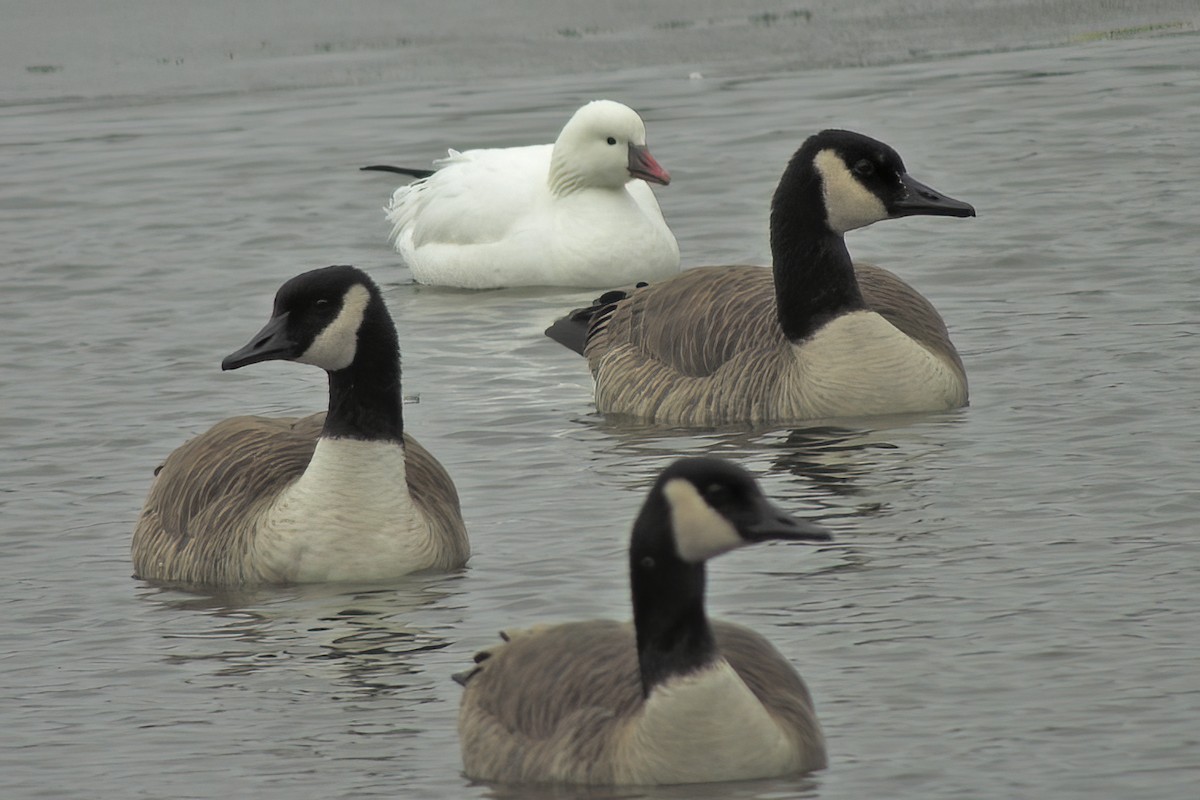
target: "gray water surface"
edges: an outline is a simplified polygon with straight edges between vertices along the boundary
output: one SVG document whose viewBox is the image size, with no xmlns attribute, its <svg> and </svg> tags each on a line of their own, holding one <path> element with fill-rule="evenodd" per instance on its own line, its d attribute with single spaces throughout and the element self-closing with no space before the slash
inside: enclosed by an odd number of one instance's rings
<svg viewBox="0 0 1200 800">
<path fill-rule="evenodd" d="M 1186 26 L 1114 37 L 1080 36 L 1052 47 L 915 58 L 875 66 L 771 67 L 644 66 L 400 81 L 389 75 L 282 89 L 244 88 L 31 98 L 27 75 L 18 98 L 0 104 L 0 227 L 3 241 L 0 594 L 0 767 L 5 797 L 233 798 L 446 797 L 1192 798 L 1200 776 L 1198 449 L 1200 292 L 1195 212 L 1200 206 L 1200 36 Z M 536 289 L 472 293 L 415 286 L 389 250 L 381 210 L 395 179 L 356 171 L 364 163 L 422 164 L 453 147 L 549 142 L 576 106 L 601 95 L 632 104 L 646 119 L 651 149 L 675 180 L 657 194 L 688 264 L 767 261 L 766 207 L 784 163 L 806 135 L 828 125 L 862 130 L 897 147 L 915 177 L 977 206 L 979 218 L 888 221 L 847 238 L 854 255 L 895 269 L 939 305 L 969 369 L 972 407 L 950 413 L 747 431 L 680 431 L 622 426 L 596 416 L 585 362 L 540 335 L 547 322 L 595 294 Z M 748 548 L 711 565 L 710 610 L 764 632 L 807 678 L 829 739 L 830 768 L 813 776 L 732 785 L 620 791 L 506 791 L 462 778 L 454 724 L 460 688 L 449 679 L 504 626 L 629 613 L 623 553 L 632 519 L 655 472 L 684 453 L 719 453 L 750 467 L 783 506 L 835 529 L 837 546 Z M 227 415 L 306 413 L 324 406 L 324 377 L 306 366 L 273 363 L 223 375 L 217 365 L 265 322 L 276 286 L 302 269 L 354 262 L 383 283 L 403 344 L 407 426 L 455 476 L 475 551 L 465 571 L 376 586 L 309 587 L 207 595 L 165 590 L 129 578 L 128 540 L 153 469 L 172 448 Z"/>
</svg>

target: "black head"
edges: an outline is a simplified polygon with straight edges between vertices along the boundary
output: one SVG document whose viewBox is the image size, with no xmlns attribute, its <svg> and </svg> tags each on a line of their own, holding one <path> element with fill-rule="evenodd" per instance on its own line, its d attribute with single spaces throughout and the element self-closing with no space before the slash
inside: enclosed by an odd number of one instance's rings
<svg viewBox="0 0 1200 800">
<path fill-rule="evenodd" d="M 222 363 L 222 369 L 229 370 L 268 360 L 288 360 L 312 364 L 332 372 L 349 367 L 357 357 L 360 331 L 370 325 L 372 337 L 387 336 L 395 349 L 395 332 L 377 286 L 366 273 L 352 266 L 330 266 L 301 274 L 287 281 L 276 293 L 271 320 L 246 346 L 226 357 Z"/>
<path fill-rule="evenodd" d="M 826 223 L 837 235 L 885 219 L 914 215 L 933 215 L 964 217 L 976 215 L 972 206 L 942 194 L 910 177 L 899 154 L 887 144 L 855 132 L 832 129 L 811 136 L 793 156 L 775 197 L 775 205 L 808 205 L 795 195 L 800 192 L 819 193 Z"/>
<path fill-rule="evenodd" d="M 630 549 L 631 588 L 643 694 L 647 697 L 655 686 L 674 675 L 686 674 L 711 662 L 715 654 L 714 638 L 704 610 L 705 560 L 738 547 L 769 539 L 827 541 L 831 537 L 823 528 L 794 518 L 766 500 L 752 476 L 740 467 L 718 458 L 680 459 L 663 471 L 653 487 L 635 523 Z"/>
<path fill-rule="evenodd" d="M 678 460 L 661 473 L 643 507 L 642 516 L 654 515 L 667 517 L 656 524 L 645 527 L 668 531 L 674 556 L 685 563 L 699 564 L 714 556 L 745 545 L 772 539 L 807 541 L 829 541 L 831 535 L 822 527 L 793 517 L 766 499 L 750 473 L 733 463 L 719 458 L 699 457 Z M 639 546 L 636 526 L 631 552 Z"/>
</svg>

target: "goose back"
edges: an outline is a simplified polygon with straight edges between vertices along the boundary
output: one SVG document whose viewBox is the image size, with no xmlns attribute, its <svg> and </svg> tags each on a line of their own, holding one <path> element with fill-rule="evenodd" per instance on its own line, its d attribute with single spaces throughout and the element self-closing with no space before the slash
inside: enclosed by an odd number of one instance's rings
<svg viewBox="0 0 1200 800">
<path fill-rule="evenodd" d="M 325 411 L 302 418 L 231 417 L 175 449 L 158 469 L 133 535 L 132 556 L 137 577 L 180 584 L 243 585 L 275 581 L 253 554 L 258 521 L 281 493 L 304 473 L 310 462 L 325 421 Z M 442 544 L 442 566 L 449 568 L 463 563 L 470 553 L 454 484 L 440 463 L 412 437 L 405 433 L 406 488 L 419 515 L 427 522 L 431 537 Z"/>
<path fill-rule="evenodd" d="M 672 278 L 637 290 L 595 312 L 584 350 L 596 382 L 596 404 L 600 412 L 685 425 L 709 425 L 733 422 L 765 422 L 827 415 L 796 405 L 793 388 L 805 386 L 804 362 L 794 356 L 806 343 L 793 344 L 786 338 L 777 318 L 776 297 L 770 268 L 742 266 L 691 268 Z M 918 344 L 960 380 L 965 392 L 965 372 L 941 316 L 927 299 L 893 273 L 871 264 L 855 264 L 855 273 L 867 307 Z"/>
<path fill-rule="evenodd" d="M 477 655 L 478 665 L 469 674 L 460 713 L 459 730 L 466 773 L 472 777 L 506 783 L 547 782 L 610 784 L 626 782 L 629 735 L 646 701 L 643 696 L 633 624 L 604 620 L 593 620 L 512 632 L 508 642 Z M 714 620 L 712 626 L 718 650 L 800 752 L 809 754 L 802 770 L 819 769 L 825 765 L 823 736 L 806 686 L 789 662 L 763 637 L 745 627 Z M 528 703 L 528 686 L 542 690 L 538 703 Z"/>
</svg>

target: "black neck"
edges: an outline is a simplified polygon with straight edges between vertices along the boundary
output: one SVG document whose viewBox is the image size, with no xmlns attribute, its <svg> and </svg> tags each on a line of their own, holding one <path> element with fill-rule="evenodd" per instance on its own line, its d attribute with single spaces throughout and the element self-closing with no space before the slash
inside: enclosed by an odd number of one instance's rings
<svg viewBox="0 0 1200 800">
<path fill-rule="evenodd" d="M 322 437 L 401 442 L 403 437 L 402 396 L 398 346 L 394 326 L 385 314 L 381 320 L 372 313 L 359 330 L 357 356 L 350 366 L 329 374 L 329 406 Z"/>
<path fill-rule="evenodd" d="M 644 696 L 648 696 L 655 685 L 673 676 L 687 674 L 712 663 L 716 653 L 714 637 L 705 612 L 704 597 L 706 579 L 704 564 L 689 564 L 678 558 L 666 520 L 669 513 L 661 496 L 651 496 L 635 524 L 630 552 L 631 585 L 639 664 Z M 656 500 L 662 508 L 653 508 Z"/>
<path fill-rule="evenodd" d="M 795 342 L 809 337 L 828 321 L 845 312 L 866 308 L 843 237 L 828 228 L 820 178 L 811 166 L 799 171 L 793 163 L 784 176 L 776 192 L 771 211 L 771 245 L 778 320 L 787 338 Z"/>
</svg>

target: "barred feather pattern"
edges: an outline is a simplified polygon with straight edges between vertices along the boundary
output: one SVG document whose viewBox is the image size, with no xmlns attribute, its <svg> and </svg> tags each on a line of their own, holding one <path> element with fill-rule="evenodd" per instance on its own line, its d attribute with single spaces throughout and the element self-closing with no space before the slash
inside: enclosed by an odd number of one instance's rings
<svg viewBox="0 0 1200 800">
<path fill-rule="evenodd" d="M 838 415 L 838 392 L 876 394 L 880 410 L 857 413 L 888 413 L 899 410 L 938 410 L 967 404 L 966 374 L 940 315 L 922 295 L 891 272 L 869 264 L 854 265 L 866 304 L 890 325 L 877 324 L 895 334 L 879 353 L 871 353 L 872 340 L 849 343 L 858 348 L 849 357 L 867 361 L 855 377 L 864 386 L 812 386 L 818 375 L 802 355 L 821 333 L 796 345 L 788 341 L 778 323 L 772 270 L 751 266 L 689 268 L 674 278 L 632 291 L 626 299 L 599 311 L 592 321 L 584 351 L 596 381 L 596 405 L 601 413 L 630 416 L 666 424 L 697 425 L 779 422 Z M 912 359 L 930 373 L 930 398 L 916 401 L 917 408 L 895 408 L 890 404 L 892 387 L 882 378 L 872 387 L 871 358 L 878 360 L 882 376 L 907 370 L 904 359 Z"/>
<path fill-rule="evenodd" d="M 471 778 L 506 783 L 568 783 L 602 785 L 663 782 L 641 771 L 629 746 L 646 701 L 643 697 L 633 623 L 593 620 L 505 633 L 509 641 L 475 656 L 479 663 L 466 682 L 459 715 L 459 732 L 465 771 Z M 824 768 L 826 761 L 824 740 L 808 690 L 792 665 L 762 636 L 741 626 L 715 620 L 712 624 L 718 650 L 794 746 L 794 773 Z M 714 732 L 728 722 L 725 718 L 711 721 Z M 682 737 L 697 734 L 702 741 L 705 731 L 679 732 Z"/>
<path fill-rule="evenodd" d="M 325 412 L 302 418 L 274 418 L 243 416 L 226 419 L 174 450 L 157 471 L 133 535 L 132 552 L 135 574 L 142 579 L 191 585 L 238 586 L 278 582 L 255 556 L 257 524 L 282 491 L 303 474 L 311 459 L 324 423 Z M 470 553 L 456 490 L 451 479 L 439 462 L 413 438 L 404 434 L 407 489 L 420 516 L 427 523 L 430 538 L 441 542 L 438 568 L 451 568 L 462 565 Z"/>
</svg>

